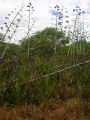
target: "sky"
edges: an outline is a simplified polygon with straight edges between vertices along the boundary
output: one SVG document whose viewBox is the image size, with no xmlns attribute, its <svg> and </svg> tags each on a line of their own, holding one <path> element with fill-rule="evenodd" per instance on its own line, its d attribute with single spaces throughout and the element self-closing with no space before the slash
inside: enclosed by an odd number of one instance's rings
<svg viewBox="0 0 90 120">
<path fill-rule="evenodd" d="M 26 0 L 0 0 L 0 27 L 5 27 L 4 22 L 6 22 L 5 16 L 6 18 L 7 16 L 7 14 L 11 14 L 11 11 L 14 11 L 14 8 L 18 8 L 16 7 L 19 6 L 21 6 L 23 2 L 25 6 L 24 10 L 25 10 L 28 8 L 26 7 L 29 2 L 31 2 L 33 7 L 34 7 L 35 12 L 33 13 L 35 14 L 31 14 L 31 18 L 34 18 L 30 20 L 32 26 L 32 24 L 34 25 L 31 30 L 30 33 L 31 34 L 35 32 L 36 31 L 41 30 L 47 27 L 55 27 L 55 16 L 55 12 L 53 12 L 55 6 L 58 5 L 59 5 L 60 9 L 62 6 L 66 6 L 65 7 L 68 12 L 71 18 L 73 11 L 73 9 L 77 7 L 75 6 L 80 6 L 81 9 L 86 12 L 87 18 L 88 19 L 87 21 L 89 21 L 90 19 L 90 0 L 30 0 L 32 1 Z M 27 32 L 27 25 L 26 23 L 24 27 L 22 27 L 22 25 L 24 23 L 20 24 L 20 29 L 22 28 L 22 30 L 18 30 L 17 31 L 18 35 L 17 33 L 16 37 L 17 36 L 16 38 L 12 37 L 15 38 L 15 40 L 13 39 L 12 38 L 12 42 L 14 41 L 18 38 L 18 39 L 22 39 L 18 37 L 23 37 L 21 38 L 23 38 L 25 32 Z M 23 17 L 23 21 L 26 19 L 28 22 L 28 15 L 25 11 Z M 4 29 L 5 30 L 0 30 L 0 32 L 4 34 L 6 30 Z M 10 19 L 11 22 L 11 19 L 15 16 L 15 12 Z M 88 22 L 88 27 L 90 24 L 89 22 Z M 20 33 L 18 31 L 20 31 L 23 33 Z M 8 24 L 10 23 L 8 22 L 7 22 Z M 16 41 L 17 43 L 18 41 L 18 40 Z M 35 19 L 35 23 L 34 20 L 34 19 Z M 52 19 L 53 17 L 54 19 Z M 18 7 L 19 8 L 21 7 Z"/>
</svg>

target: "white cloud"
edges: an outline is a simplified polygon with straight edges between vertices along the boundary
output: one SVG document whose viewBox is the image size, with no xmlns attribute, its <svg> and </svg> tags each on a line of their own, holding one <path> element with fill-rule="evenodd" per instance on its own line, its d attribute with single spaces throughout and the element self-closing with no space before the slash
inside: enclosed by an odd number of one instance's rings
<svg viewBox="0 0 90 120">
<path fill-rule="evenodd" d="M 36 28 L 33 28 L 32 30 L 33 32 L 40 29 L 44 29 L 43 28 L 51 26 L 52 21 L 51 19 L 52 15 L 49 12 L 50 8 L 52 8 L 53 9 L 55 5 L 59 5 L 61 7 L 63 5 L 64 5 L 69 13 L 69 15 L 73 15 L 72 14 L 73 9 L 77 6 L 80 6 L 82 10 L 87 11 L 88 19 L 90 19 L 90 17 L 89 13 L 90 13 L 89 9 L 90 1 L 88 0 L 67 0 L 69 1 L 63 0 L 39 0 L 40 1 L 34 0 L 30 0 L 32 1 L 26 0 L 0 0 L 0 26 L 3 26 L 5 15 L 6 17 L 9 12 L 10 14 L 10 10 L 11 11 L 16 7 L 19 5 L 20 6 L 23 2 L 26 6 L 28 3 L 29 2 L 31 2 L 35 10 L 35 14 L 34 17 L 35 15 L 37 19 L 35 25 Z M 87 24 L 90 25 L 90 23 Z M 1 29 L 0 32 L 2 32 Z M 53 23 L 55 23 L 54 21 Z"/>
</svg>

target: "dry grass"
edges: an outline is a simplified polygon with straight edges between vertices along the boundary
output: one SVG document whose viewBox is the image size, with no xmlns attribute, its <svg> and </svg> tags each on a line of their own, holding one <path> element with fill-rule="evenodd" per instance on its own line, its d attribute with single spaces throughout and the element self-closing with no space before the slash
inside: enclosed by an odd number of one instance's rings
<svg viewBox="0 0 90 120">
<path fill-rule="evenodd" d="M 39 107 L 35 106 L 33 106 L 33 113 L 34 114 L 30 115 L 31 110 L 32 110 L 30 105 L 25 105 L 21 107 L 12 107 L 5 105 L 0 108 L 0 120 L 90 120 L 90 111 L 87 111 L 84 105 L 82 100 L 75 98 L 71 99 L 68 99 L 65 103 L 65 101 L 63 102 L 59 100 L 55 101 L 56 100 L 52 100 L 48 102 L 43 106 Z M 88 112 L 86 115 L 86 111 Z"/>
</svg>

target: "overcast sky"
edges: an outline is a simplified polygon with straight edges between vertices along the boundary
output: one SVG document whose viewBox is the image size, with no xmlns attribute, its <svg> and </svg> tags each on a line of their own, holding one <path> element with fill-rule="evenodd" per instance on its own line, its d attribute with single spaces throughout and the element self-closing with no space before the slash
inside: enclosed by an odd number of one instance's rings
<svg viewBox="0 0 90 120">
<path fill-rule="evenodd" d="M 32 1 L 26 0 L 0 0 L 0 27 L 1 27 L 5 24 L 2 24 L 6 21 L 5 18 L 7 15 L 8 14 L 12 11 L 15 10 L 13 9 L 19 5 L 19 6 L 23 3 L 24 3 L 26 7 L 28 3 L 31 2 L 33 7 L 34 7 L 35 13 L 34 11 L 34 16 L 36 19 L 34 26 L 36 26 L 32 28 L 32 32 L 34 32 L 40 29 L 44 29 L 46 27 L 52 26 L 51 23 L 55 23 L 55 20 L 51 20 L 52 16 L 53 18 L 52 13 L 53 15 L 52 11 L 56 5 L 59 5 L 61 8 L 63 5 L 67 8 L 66 9 L 69 13 L 71 15 L 73 10 L 76 6 L 80 6 L 80 8 L 84 11 L 85 11 L 88 16 L 87 20 L 88 18 L 90 21 L 89 17 L 90 18 L 89 16 L 90 12 L 90 0 L 30 0 Z M 0 32 L 4 33 L 1 30 L 0 31 Z M 28 29 L 26 28 L 28 27 L 24 28 L 24 29 Z M 89 22 L 88 25 L 90 24 Z M 33 18 L 33 15 L 32 16 Z M 32 22 L 33 24 L 33 21 Z M 53 26 L 54 28 L 54 25 Z"/>
</svg>

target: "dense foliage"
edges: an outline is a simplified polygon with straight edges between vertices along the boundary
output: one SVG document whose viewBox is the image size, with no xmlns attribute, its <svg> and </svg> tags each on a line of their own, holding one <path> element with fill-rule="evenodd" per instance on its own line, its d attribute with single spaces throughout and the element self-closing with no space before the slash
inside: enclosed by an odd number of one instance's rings
<svg viewBox="0 0 90 120">
<path fill-rule="evenodd" d="M 4 104 L 6 103 L 12 105 L 21 105 L 26 103 L 28 104 L 32 104 L 41 106 L 45 106 L 48 102 L 48 101 L 53 99 L 56 100 L 62 100 L 64 101 L 73 98 L 79 98 L 83 100 L 85 104 L 85 106 L 88 106 L 88 111 L 89 109 L 90 97 L 89 92 L 90 94 L 90 80 L 89 76 L 90 70 L 90 63 L 77 65 L 76 67 L 72 65 L 74 65 L 79 63 L 84 62 L 90 59 L 89 50 L 90 52 L 90 43 L 86 41 L 79 41 L 76 43 L 69 44 L 69 37 L 65 36 L 65 34 L 61 31 L 59 31 L 54 28 L 47 28 L 43 30 L 38 32 L 37 32 L 29 38 L 20 41 L 20 45 L 10 43 L 6 51 L 3 59 L 0 59 L 0 86 L 1 90 L 0 97 L 0 104 Z M 1 56 L 7 44 L 8 43 L 2 42 L 0 48 L 0 56 Z M 82 48 L 83 44 L 85 49 L 81 49 L 80 48 L 80 44 Z M 73 67 L 69 68 L 67 68 L 71 66 Z"/>
</svg>

